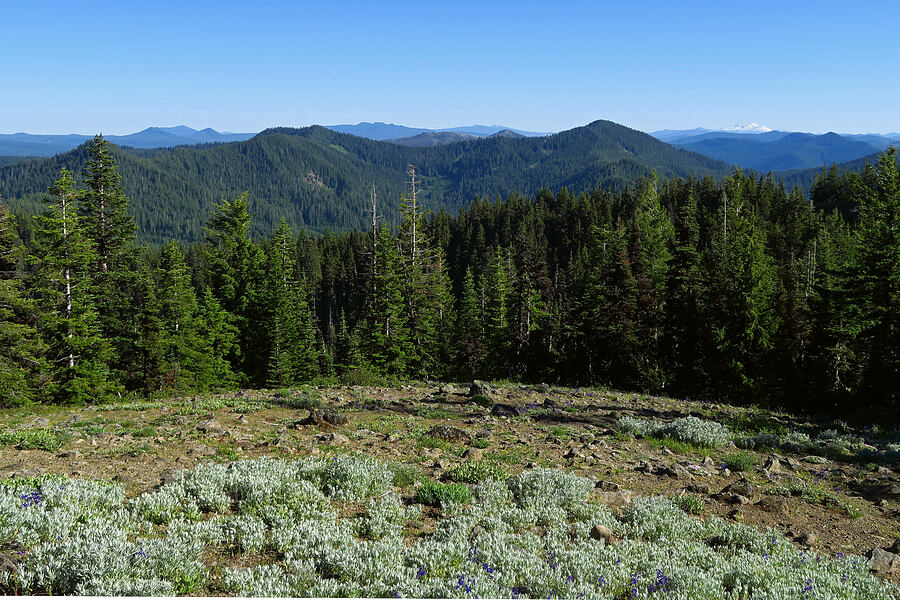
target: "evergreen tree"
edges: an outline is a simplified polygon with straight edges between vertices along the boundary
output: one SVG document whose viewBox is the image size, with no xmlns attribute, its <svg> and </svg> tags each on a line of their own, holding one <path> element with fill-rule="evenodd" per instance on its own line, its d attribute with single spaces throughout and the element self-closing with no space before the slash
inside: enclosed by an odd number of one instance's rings
<svg viewBox="0 0 900 600">
<path fill-rule="evenodd" d="M 664 357 L 672 378 L 670 394 L 689 394 L 706 378 L 702 373 L 699 332 L 701 326 L 700 303 L 703 293 L 698 245 L 700 236 L 696 213 L 697 206 L 691 186 L 678 202 L 673 249 L 668 271 L 665 310 Z"/>
<path fill-rule="evenodd" d="M 502 247 L 496 247 L 488 269 L 488 273 L 483 284 L 484 292 L 484 306 L 483 310 L 488 352 L 488 372 L 493 376 L 508 377 L 510 364 L 509 357 L 509 302 L 510 290 L 509 261 L 507 253 Z"/>
<path fill-rule="evenodd" d="M 487 351 L 485 325 L 476 289 L 474 276 L 470 267 L 466 272 L 458 308 L 455 340 L 461 365 L 461 376 L 471 378 L 479 376 L 482 372 Z"/>
<path fill-rule="evenodd" d="M 202 343 L 195 369 L 198 388 L 202 390 L 213 389 L 230 389 L 238 383 L 238 377 L 233 371 L 227 357 L 232 353 L 239 331 L 231 322 L 233 318 L 221 305 L 209 288 L 205 288 L 199 300 L 197 320 L 198 326 L 198 335 Z"/>
<path fill-rule="evenodd" d="M 405 314 L 405 301 L 401 279 L 400 256 L 397 249 L 397 241 L 386 226 L 381 226 L 377 233 L 377 260 L 378 268 L 374 280 L 374 286 L 377 292 L 371 299 L 370 320 L 367 325 L 366 346 L 367 353 L 372 364 L 381 374 L 401 376 L 407 374 L 407 367 L 412 351 Z"/>
<path fill-rule="evenodd" d="M 224 310 L 229 313 L 239 333 L 238 342 L 228 357 L 233 369 L 241 374 L 244 380 L 259 385 L 264 384 L 268 354 L 265 344 L 265 336 L 259 335 L 265 325 L 264 311 L 260 299 L 260 284 L 263 279 L 263 253 L 249 237 L 249 231 L 252 219 L 247 192 L 232 201 L 224 201 L 214 206 L 206 231 L 208 235 L 208 260 L 212 291 Z"/>
<path fill-rule="evenodd" d="M 0 408 L 27 403 L 37 398 L 47 366 L 43 359 L 44 348 L 35 326 L 36 313 L 34 303 L 25 296 L 22 284 L 20 262 L 25 254 L 25 248 L 17 235 L 15 219 L 0 198 Z"/>
<path fill-rule="evenodd" d="M 75 190 L 71 172 L 64 169 L 59 180 L 50 190 L 52 197 L 44 214 L 36 218 L 35 232 L 39 250 L 34 259 L 36 275 L 34 292 L 42 312 L 41 332 L 49 347 L 48 351 L 51 373 L 48 395 L 57 401 L 79 405 L 88 400 L 96 401 L 117 390 L 111 382 L 108 361 L 113 357 L 109 342 L 101 335 L 91 293 L 90 266 L 96 255 L 91 242 L 83 230 L 76 209 L 79 192 Z"/>
<path fill-rule="evenodd" d="M 273 238 L 269 258 L 267 285 L 269 350 L 268 385 L 278 387 L 289 386 L 301 381 L 307 381 L 319 373 L 315 334 L 304 288 L 296 278 L 295 246 L 292 233 L 286 221 L 282 220 Z"/>
</svg>

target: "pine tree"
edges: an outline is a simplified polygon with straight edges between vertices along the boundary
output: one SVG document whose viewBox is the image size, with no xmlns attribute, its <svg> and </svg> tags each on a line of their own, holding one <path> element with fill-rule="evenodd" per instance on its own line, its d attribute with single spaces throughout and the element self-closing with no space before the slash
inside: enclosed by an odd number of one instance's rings
<svg viewBox="0 0 900 600">
<path fill-rule="evenodd" d="M 47 367 L 43 359 L 45 349 L 35 326 L 36 313 L 34 303 L 25 296 L 22 284 L 20 262 L 25 254 L 25 248 L 17 234 L 15 219 L 0 198 L 0 408 L 23 404 L 37 399 Z"/>
<path fill-rule="evenodd" d="M 51 373 L 48 395 L 56 401 L 75 404 L 99 400 L 117 390 L 110 380 L 108 363 L 113 355 L 109 342 L 101 335 L 91 293 L 90 265 L 97 257 L 90 240 L 82 228 L 76 209 L 79 192 L 75 190 L 71 172 L 63 169 L 60 178 L 50 190 L 52 196 L 46 213 L 37 217 L 35 231 L 39 252 L 33 259 L 36 267 L 36 281 L 34 292 L 42 312 L 42 335 L 49 345 L 48 351 Z"/>
</svg>

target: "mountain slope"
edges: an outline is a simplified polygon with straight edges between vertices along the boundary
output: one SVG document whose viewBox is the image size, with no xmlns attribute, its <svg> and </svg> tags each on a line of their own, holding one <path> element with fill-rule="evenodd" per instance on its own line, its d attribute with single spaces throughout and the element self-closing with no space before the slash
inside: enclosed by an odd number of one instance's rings
<svg viewBox="0 0 900 600">
<path fill-rule="evenodd" d="M 423 205 L 437 212 L 442 207 L 454 212 L 477 195 L 491 198 L 512 193 L 533 194 L 543 187 L 558 189 L 566 185 L 572 192 L 590 191 L 599 185 L 618 189 L 632 184 L 636 178 L 656 170 L 661 177 L 721 175 L 730 170 L 724 163 L 693 153 L 678 150 L 646 134 L 604 120 L 547 137 L 512 138 L 506 137 L 481 138 L 433 147 L 408 147 L 342 134 L 317 126 L 300 129 L 271 128 L 244 142 L 155 150 L 114 149 L 143 239 L 157 243 L 172 238 L 189 241 L 203 238 L 202 229 L 212 204 L 249 190 L 256 218 L 254 233 L 268 235 L 283 215 L 294 228 L 325 229 L 365 228 L 369 219 L 365 212 L 372 183 L 376 184 L 380 209 L 390 222 L 396 222 L 400 195 L 406 190 L 406 165 L 415 164 L 421 184 Z M 65 167 L 80 173 L 87 156 L 84 146 L 68 153 L 38 161 L 28 161 L 0 169 L 0 192 L 17 213 L 38 211 L 38 200 Z"/>
<path fill-rule="evenodd" d="M 398 145 L 418 147 L 433 146 L 453 143 L 473 138 L 474 136 L 470 134 L 463 134 L 455 132 L 445 132 L 427 131 L 410 137 L 385 140 Z"/>
</svg>

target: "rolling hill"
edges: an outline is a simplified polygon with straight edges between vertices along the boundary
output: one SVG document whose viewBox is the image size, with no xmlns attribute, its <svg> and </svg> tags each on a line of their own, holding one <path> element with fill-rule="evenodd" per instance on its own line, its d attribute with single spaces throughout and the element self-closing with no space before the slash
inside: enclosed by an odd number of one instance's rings
<svg viewBox="0 0 900 600">
<path fill-rule="evenodd" d="M 573 192 L 587 191 L 599 186 L 622 188 L 654 170 L 662 177 L 722 175 L 730 170 L 724 163 L 690 152 L 679 150 L 641 132 L 607 121 L 599 121 L 546 137 L 489 137 L 430 147 L 408 147 L 339 133 L 319 126 L 298 129 L 272 128 L 242 142 L 154 150 L 114 149 L 143 241 L 158 243 L 173 238 L 185 241 L 199 240 L 212 204 L 249 190 L 255 215 L 254 235 L 268 235 L 283 216 L 294 227 L 319 231 L 367 226 L 366 206 L 372 184 L 376 185 L 381 209 L 389 221 L 396 222 L 400 196 L 405 190 L 407 164 L 415 164 L 422 184 L 422 201 L 427 208 L 454 212 L 477 196 L 494 197 L 511 193 L 533 194 L 544 187 L 556 190 L 566 185 Z M 27 161 L 0 168 L 0 192 L 17 214 L 40 211 L 40 199 L 65 166 L 79 174 L 87 158 L 85 145 L 67 153 L 42 160 Z"/>
</svg>

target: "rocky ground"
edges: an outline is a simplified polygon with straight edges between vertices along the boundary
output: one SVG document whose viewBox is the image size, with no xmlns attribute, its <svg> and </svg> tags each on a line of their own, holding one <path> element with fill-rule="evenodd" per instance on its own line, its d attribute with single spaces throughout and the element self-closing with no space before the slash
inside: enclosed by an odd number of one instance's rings
<svg viewBox="0 0 900 600">
<path fill-rule="evenodd" d="M 344 387 L 272 391 L 241 391 L 221 396 L 177 398 L 164 401 L 76 408 L 50 407 L 0 410 L 0 430 L 7 445 L 0 450 L 0 478 L 56 474 L 121 482 L 132 496 L 157 487 L 180 469 L 188 469 L 203 461 L 227 461 L 260 456 L 292 457 L 359 452 L 378 458 L 408 464 L 437 479 L 462 462 L 486 462 L 511 475 L 539 466 L 560 467 L 594 479 L 600 501 L 621 506 L 642 495 L 682 496 L 683 507 L 702 519 L 715 515 L 763 528 L 770 527 L 790 536 L 798 546 L 829 554 L 850 553 L 870 556 L 873 571 L 896 582 L 900 581 L 900 478 L 896 465 L 739 451 L 733 446 L 711 449 L 622 435 L 615 426 L 622 415 L 665 421 L 691 415 L 729 425 L 748 423 L 747 413 L 737 408 L 630 394 L 537 386 L 479 386 L 421 385 L 392 388 Z M 771 414 L 770 421 L 787 422 L 791 417 Z"/>
</svg>

